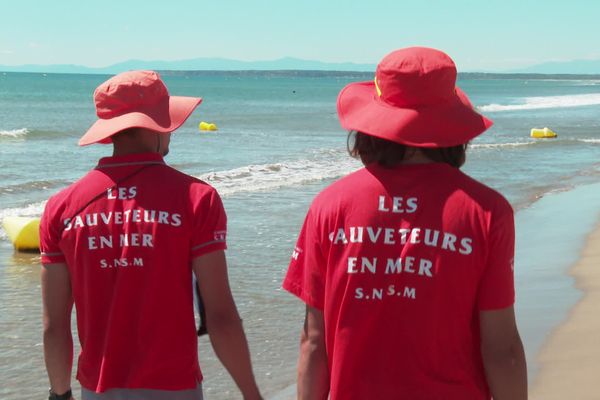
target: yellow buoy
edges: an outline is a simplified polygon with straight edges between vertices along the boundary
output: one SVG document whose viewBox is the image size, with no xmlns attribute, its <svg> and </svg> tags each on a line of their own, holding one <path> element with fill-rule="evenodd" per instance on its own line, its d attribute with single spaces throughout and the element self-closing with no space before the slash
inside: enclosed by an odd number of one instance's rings
<svg viewBox="0 0 600 400">
<path fill-rule="evenodd" d="M 218 130 L 217 126 L 213 123 L 209 123 L 202 121 L 199 125 L 199 130 L 204 131 L 214 131 Z"/>
<path fill-rule="evenodd" d="M 530 134 L 531 138 L 556 138 L 557 134 L 553 131 L 550 129 L 546 127 L 542 128 L 532 128 Z"/>
<path fill-rule="evenodd" d="M 40 246 L 39 231 L 40 219 L 32 217 L 25 217 L 9 216 L 4 218 L 3 223 L 3 227 L 14 246 L 17 251 L 38 251 Z"/>
</svg>

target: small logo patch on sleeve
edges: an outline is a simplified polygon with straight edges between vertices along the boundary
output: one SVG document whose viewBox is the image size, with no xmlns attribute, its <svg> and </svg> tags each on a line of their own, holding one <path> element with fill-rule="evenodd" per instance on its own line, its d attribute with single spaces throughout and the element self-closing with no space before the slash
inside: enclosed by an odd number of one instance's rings
<svg viewBox="0 0 600 400">
<path fill-rule="evenodd" d="M 217 241 L 226 241 L 226 232 L 225 230 L 221 230 L 219 231 L 215 231 L 214 234 L 214 240 Z"/>
<path fill-rule="evenodd" d="M 302 249 L 296 247 L 292 253 L 292 259 L 296 260 L 297 261 L 300 254 L 301 252 L 302 254 Z"/>
</svg>

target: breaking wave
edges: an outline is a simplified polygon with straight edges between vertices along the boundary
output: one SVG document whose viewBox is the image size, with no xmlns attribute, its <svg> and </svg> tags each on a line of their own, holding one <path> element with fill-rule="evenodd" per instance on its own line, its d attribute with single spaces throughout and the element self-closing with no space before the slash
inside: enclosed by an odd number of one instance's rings
<svg viewBox="0 0 600 400">
<path fill-rule="evenodd" d="M 529 142 L 514 142 L 504 143 L 474 144 L 470 144 L 468 148 L 477 149 L 501 148 L 510 148 L 526 146 L 534 145 L 537 142 L 531 141 L 527 141 Z"/>
<path fill-rule="evenodd" d="M 23 207 L 9 208 L 0 210 L 0 222 L 3 221 L 5 217 L 12 216 L 37 217 L 41 216 L 45 206 L 46 201 L 40 201 L 42 202 L 33 203 Z M 7 235 L 3 228 L 0 227 L 0 239 L 3 240 L 7 239 Z"/>
<path fill-rule="evenodd" d="M 307 159 L 269 164 L 251 165 L 229 170 L 206 173 L 196 177 L 215 187 L 222 196 L 229 196 L 237 193 L 248 192 L 267 191 L 287 187 L 303 185 L 327 179 L 335 179 L 355 170 L 361 166 L 359 162 L 349 157 L 346 152 L 336 151 L 330 151 L 327 157 L 320 157 L 313 160 Z"/>
<path fill-rule="evenodd" d="M 500 104 L 489 104 L 478 107 L 479 110 L 483 112 L 498 112 L 507 111 L 530 110 L 538 109 L 561 108 L 576 107 L 594 105 L 600 105 L 600 93 L 595 93 L 591 94 L 572 95 L 558 96 L 536 97 L 530 97 L 524 98 L 525 103 L 517 104 L 508 104 L 504 105 Z"/>
<path fill-rule="evenodd" d="M 4 130 L 0 130 L 0 137 L 9 137 L 16 138 L 26 136 L 29 132 L 30 131 L 26 128 L 20 128 L 22 129 Z"/>
</svg>

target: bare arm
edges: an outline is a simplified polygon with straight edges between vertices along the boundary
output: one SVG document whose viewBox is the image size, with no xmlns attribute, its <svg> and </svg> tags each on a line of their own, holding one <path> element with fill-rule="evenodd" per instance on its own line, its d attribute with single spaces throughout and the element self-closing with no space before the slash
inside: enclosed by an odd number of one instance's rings
<svg viewBox="0 0 600 400">
<path fill-rule="evenodd" d="M 527 375 L 525 355 L 522 343 L 517 329 L 513 306 L 504 309 L 480 312 L 481 349 L 487 380 L 493 396 L 494 400 L 527 400 Z"/>
<path fill-rule="evenodd" d="M 67 392 L 70 388 L 73 352 L 73 343 L 71 329 L 71 314 L 73 303 L 69 272 L 65 263 L 42 265 L 41 276 L 43 311 L 43 335 L 45 363 L 52 390 L 59 394 Z"/>
<path fill-rule="evenodd" d="M 199 257 L 193 260 L 193 270 L 196 275 L 205 307 L 209 337 L 216 354 L 237 384 L 246 400 L 261 398 L 252 370 L 249 349 L 238 312 L 233 299 L 228 281 L 227 266 L 224 251 L 220 250 Z"/>
<path fill-rule="evenodd" d="M 319 310 L 313 307 L 307 306 L 304 327 L 301 334 L 300 352 L 298 370 L 298 399 L 312 400 L 315 399 L 327 399 L 329 394 L 329 375 L 328 362 L 325 344 L 325 333 L 323 313 Z"/>
</svg>

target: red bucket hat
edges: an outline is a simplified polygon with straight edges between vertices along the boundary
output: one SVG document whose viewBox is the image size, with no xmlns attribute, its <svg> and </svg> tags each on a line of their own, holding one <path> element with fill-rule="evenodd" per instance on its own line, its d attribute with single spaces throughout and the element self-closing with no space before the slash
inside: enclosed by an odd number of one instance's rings
<svg viewBox="0 0 600 400">
<path fill-rule="evenodd" d="M 391 52 L 377 65 L 375 81 L 352 83 L 346 86 L 339 94 L 337 104 L 338 115 L 343 128 L 360 132 L 410 146 L 435 148 L 440 147 L 450 147 L 465 143 L 482 133 L 493 124 L 491 120 L 476 112 L 466 95 L 456 85 L 457 70 L 454 63 L 448 55 L 436 49 L 421 47 L 411 47 Z"/>
<path fill-rule="evenodd" d="M 180 127 L 201 102 L 201 98 L 175 96 L 170 96 L 165 85 L 156 71 L 131 71 L 119 74 L 102 83 L 94 92 L 94 100 L 98 119 L 83 136 L 79 141 L 79 145 L 83 146 L 95 143 L 111 143 L 111 136 L 125 129 L 137 127 L 150 129 L 157 132 L 164 133 L 171 132 Z"/>
</svg>

